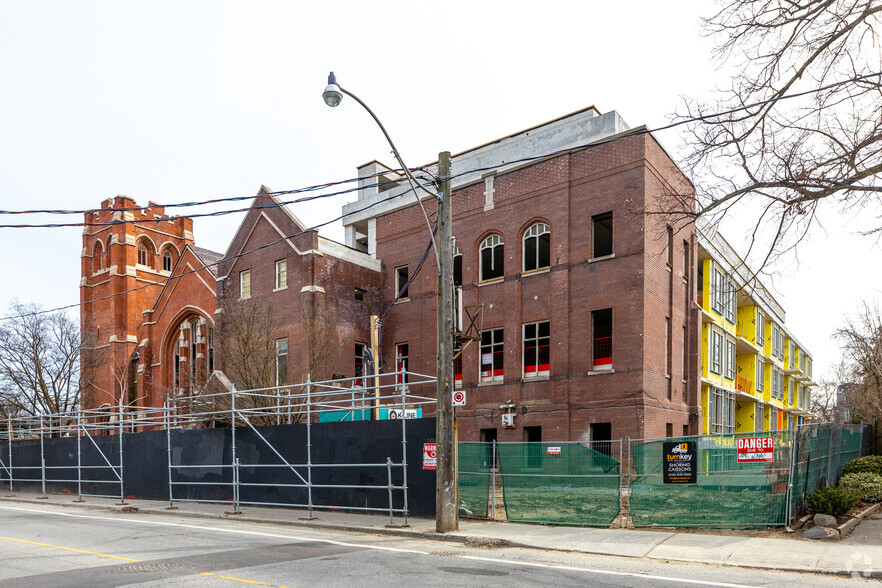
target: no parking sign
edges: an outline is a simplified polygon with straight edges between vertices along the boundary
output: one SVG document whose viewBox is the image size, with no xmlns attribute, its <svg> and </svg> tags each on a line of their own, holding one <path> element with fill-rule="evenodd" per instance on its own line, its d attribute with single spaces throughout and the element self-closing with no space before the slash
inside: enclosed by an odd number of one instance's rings
<svg viewBox="0 0 882 588">
<path fill-rule="evenodd" d="M 466 394 L 464 390 L 458 390 L 453 392 L 452 397 L 452 406 L 465 406 L 466 402 Z"/>
</svg>

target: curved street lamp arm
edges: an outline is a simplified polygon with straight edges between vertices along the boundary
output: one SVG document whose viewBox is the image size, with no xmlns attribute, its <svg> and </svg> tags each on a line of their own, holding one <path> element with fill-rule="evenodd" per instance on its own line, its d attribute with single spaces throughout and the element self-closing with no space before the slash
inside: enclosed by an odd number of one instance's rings
<svg viewBox="0 0 882 588">
<path fill-rule="evenodd" d="M 417 192 L 417 186 L 434 199 L 437 204 L 438 194 L 430 192 L 427 188 L 414 177 L 402 159 L 390 136 L 379 119 L 369 107 L 360 99 L 355 95 L 338 84 L 340 91 L 354 99 L 357 102 L 368 112 L 377 124 L 383 133 L 392 150 L 394 156 L 401 167 L 420 207 L 426 222 L 435 255 L 438 272 L 442 271 L 441 270 L 440 258 L 431 223 L 421 200 Z"/>
</svg>

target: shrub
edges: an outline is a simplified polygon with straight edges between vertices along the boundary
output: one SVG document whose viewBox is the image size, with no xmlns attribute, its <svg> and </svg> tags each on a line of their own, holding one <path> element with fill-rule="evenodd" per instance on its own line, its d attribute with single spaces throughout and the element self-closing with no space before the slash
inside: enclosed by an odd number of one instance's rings
<svg viewBox="0 0 882 588">
<path fill-rule="evenodd" d="M 807 496 L 806 500 L 809 508 L 812 512 L 826 514 L 834 516 L 840 516 L 846 514 L 852 509 L 859 499 L 859 494 L 855 491 L 840 487 L 825 487 L 816 490 Z"/>
<path fill-rule="evenodd" d="M 877 502 L 882 501 L 882 476 L 868 472 L 858 472 L 844 475 L 839 482 L 839 486 L 845 488 L 858 492 L 862 500 L 869 502 Z"/>
<path fill-rule="evenodd" d="M 857 458 L 846 463 L 843 469 L 843 474 L 847 474 L 863 472 L 873 473 L 878 475 L 882 475 L 882 456 L 874 455 Z"/>
</svg>

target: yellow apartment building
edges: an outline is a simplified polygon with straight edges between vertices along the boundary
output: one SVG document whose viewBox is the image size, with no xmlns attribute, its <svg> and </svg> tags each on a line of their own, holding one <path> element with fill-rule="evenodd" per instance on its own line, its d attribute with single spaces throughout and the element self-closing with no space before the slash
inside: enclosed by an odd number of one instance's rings
<svg viewBox="0 0 882 588">
<path fill-rule="evenodd" d="M 701 317 L 701 368 L 700 377 L 701 433 L 708 434 L 784 430 L 791 429 L 810 419 L 812 376 L 812 357 L 785 324 L 785 311 L 723 237 L 701 219 L 696 225 L 698 240 L 697 273 L 698 301 Z"/>
</svg>

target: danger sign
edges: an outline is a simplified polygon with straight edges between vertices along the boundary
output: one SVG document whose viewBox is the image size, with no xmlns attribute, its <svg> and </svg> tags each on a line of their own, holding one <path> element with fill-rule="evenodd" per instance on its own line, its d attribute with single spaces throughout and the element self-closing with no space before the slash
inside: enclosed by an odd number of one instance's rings
<svg viewBox="0 0 882 588">
<path fill-rule="evenodd" d="M 452 406 L 465 406 L 466 402 L 466 394 L 464 390 L 453 391 L 452 398 Z"/>
<path fill-rule="evenodd" d="M 748 462 L 774 462 L 774 441 L 772 437 L 756 437 L 754 438 L 741 438 L 737 439 L 737 461 L 741 463 Z"/>
<path fill-rule="evenodd" d="M 423 470 L 435 470 L 437 465 L 437 443 L 425 443 L 423 453 Z"/>
</svg>

